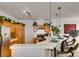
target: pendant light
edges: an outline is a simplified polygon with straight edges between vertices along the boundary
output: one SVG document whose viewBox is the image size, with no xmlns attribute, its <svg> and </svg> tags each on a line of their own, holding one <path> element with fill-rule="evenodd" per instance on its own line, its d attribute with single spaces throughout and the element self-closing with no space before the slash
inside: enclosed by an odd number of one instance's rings
<svg viewBox="0 0 79 59">
<path fill-rule="evenodd" d="M 59 7 L 57 8 L 59 12 L 58 17 L 59 15 L 59 27 L 61 27 L 60 20 L 61 15 L 60 12 L 62 7 Z"/>
<path fill-rule="evenodd" d="M 57 23 L 58 13 L 54 14 L 56 15 L 56 25 L 57 27 Z"/>
<path fill-rule="evenodd" d="M 49 15 L 50 25 L 52 24 L 51 17 L 51 2 L 50 0 L 49 10 L 50 8 L 49 13 Z"/>
</svg>

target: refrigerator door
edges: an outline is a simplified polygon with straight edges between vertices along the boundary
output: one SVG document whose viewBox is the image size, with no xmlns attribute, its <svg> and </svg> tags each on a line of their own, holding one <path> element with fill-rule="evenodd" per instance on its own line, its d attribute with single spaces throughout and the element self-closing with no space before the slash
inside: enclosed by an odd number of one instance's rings
<svg viewBox="0 0 79 59">
<path fill-rule="evenodd" d="M 1 26 L 1 30 L 2 40 L 2 44 L 4 44 L 4 42 L 5 42 L 11 38 L 10 33 L 10 28 L 9 27 Z"/>
<path fill-rule="evenodd" d="M 10 42 L 9 42 L 11 38 L 10 33 L 10 28 L 9 27 L 1 26 L 1 33 L 2 39 L 1 52 L 1 56 L 4 57 L 8 55 L 9 55 L 9 50 Z"/>
</svg>

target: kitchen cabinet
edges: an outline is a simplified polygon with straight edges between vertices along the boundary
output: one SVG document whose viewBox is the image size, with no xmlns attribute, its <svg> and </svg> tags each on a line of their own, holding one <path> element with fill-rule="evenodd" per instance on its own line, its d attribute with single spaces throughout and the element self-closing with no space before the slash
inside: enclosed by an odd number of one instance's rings
<svg viewBox="0 0 79 59">
<path fill-rule="evenodd" d="M 10 23 L 12 24 L 10 24 L 11 33 L 15 33 L 15 24 Z"/>
<path fill-rule="evenodd" d="M 50 26 L 48 25 L 37 25 L 37 26 L 32 28 L 36 29 L 34 28 L 38 29 L 35 31 L 40 34 L 42 34 L 43 32 L 43 34 L 51 32 L 50 31 Z M 45 41 L 43 40 L 38 40 L 38 37 L 36 40 L 35 37 L 33 37 L 32 42 L 32 44 L 37 44 L 35 43 L 40 42 Z M 41 32 L 40 30 L 41 28 Z M 37 34 L 36 33 L 36 35 L 37 35 Z"/>
<path fill-rule="evenodd" d="M 26 43 L 24 42 L 25 36 L 24 32 L 25 34 L 24 27 L 24 26 L 20 24 L 16 24 L 15 28 L 16 26 L 16 33 L 15 31 L 16 35 L 17 39 L 18 37 L 18 42 L 21 43 Z"/>
<path fill-rule="evenodd" d="M 40 29 L 40 28 L 44 29 L 44 31 L 48 33 L 49 31 L 50 33 L 50 26 L 46 25 L 37 25 L 36 28 Z"/>
<path fill-rule="evenodd" d="M 11 23 L 7 21 L 2 21 L 2 24 L 0 25 L 10 27 L 10 25 Z"/>
<path fill-rule="evenodd" d="M 50 26 L 44 26 L 44 31 L 48 33 L 50 32 Z"/>
</svg>

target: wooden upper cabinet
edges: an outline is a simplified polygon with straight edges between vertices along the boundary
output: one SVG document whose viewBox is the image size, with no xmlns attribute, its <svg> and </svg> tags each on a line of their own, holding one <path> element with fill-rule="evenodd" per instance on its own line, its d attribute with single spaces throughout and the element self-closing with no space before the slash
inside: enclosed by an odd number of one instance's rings
<svg viewBox="0 0 79 59">
<path fill-rule="evenodd" d="M 50 32 L 50 27 L 48 26 L 44 26 L 44 31 L 46 32 Z"/>
<path fill-rule="evenodd" d="M 44 29 L 45 32 L 50 32 L 50 26 L 46 25 L 39 25 L 35 26 L 39 29 L 41 28 Z"/>
<path fill-rule="evenodd" d="M 25 26 L 24 26 L 20 24 L 16 24 L 16 29 L 19 30 L 24 31 Z"/>
<path fill-rule="evenodd" d="M 2 21 L 2 26 L 6 26 L 10 27 L 10 25 L 11 23 L 7 21 Z"/>
<path fill-rule="evenodd" d="M 11 33 L 15 33 L 15 29 L 16 27 L 14 26 L 16 25 L 11 23 L 10 25 Z"/>
<path fill-rule="evenodd" d="M 24 42 L 25 38 L 25 36 L 24 32 L 25 34 L 24 30 L 24 26 L 20 24 L 16 24 L 16 36 L 19 40 L 17 41 L 20 43 L 24 43 L 25 41 Z"/>
</svg>

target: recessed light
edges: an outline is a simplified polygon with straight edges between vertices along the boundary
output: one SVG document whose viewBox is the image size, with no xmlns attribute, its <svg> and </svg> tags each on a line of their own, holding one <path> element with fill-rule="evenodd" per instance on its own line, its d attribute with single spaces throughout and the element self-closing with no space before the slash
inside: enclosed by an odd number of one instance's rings
<svg viewBox="0 0 79 59">
<path fill-rule="evenodd" d="M 26 11 L 26 10 L 24 10 L 23 12 L 25 15 Z"/>
</svg>

